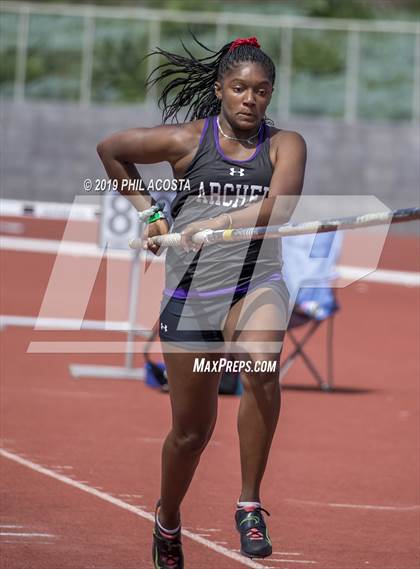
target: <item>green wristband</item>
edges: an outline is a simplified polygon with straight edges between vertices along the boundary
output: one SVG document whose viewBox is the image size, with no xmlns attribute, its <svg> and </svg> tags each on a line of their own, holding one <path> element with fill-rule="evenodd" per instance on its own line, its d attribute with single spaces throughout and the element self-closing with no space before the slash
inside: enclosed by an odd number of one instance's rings
<svg viewBox="0 0 420 569">
<path fill-rule="evenodd" d="M 150 224 L 160 219 L 164 218 L 164 216 L 161 211 L 158 211 L 148 218 L 148 224 Z"/>
</svg>

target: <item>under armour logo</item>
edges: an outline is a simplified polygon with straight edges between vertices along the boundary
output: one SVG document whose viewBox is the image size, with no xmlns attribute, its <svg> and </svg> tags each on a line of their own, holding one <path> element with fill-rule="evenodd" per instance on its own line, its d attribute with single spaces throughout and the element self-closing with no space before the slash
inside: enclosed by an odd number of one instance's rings
<svg viewBox="0 0 420 569">
<path fill-rule="evenodd" d="M 244 172 L 246 171 L 242 168 L 236 169 L 233 167 L 231 167 L 230 170 L 230 175 L 233 176 L 237 175 L 241 176 L 241 177 L 245 175 Z"/>
<path fill-rule="evenodd" d="M 167 325 L 162 323 L 160 323 L 160 329 L 164 331 L 165 332 L 167 332 Z"/>
</svg>

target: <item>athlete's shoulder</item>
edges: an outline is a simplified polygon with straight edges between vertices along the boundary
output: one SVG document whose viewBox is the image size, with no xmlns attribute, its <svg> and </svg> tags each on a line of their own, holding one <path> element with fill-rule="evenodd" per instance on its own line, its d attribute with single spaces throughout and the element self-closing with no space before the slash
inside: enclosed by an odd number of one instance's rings
<svg viewBox="0 0 420 569">
<path fill-rule="evenodd" d="M 202 119 L 189 122 L 173 124 L 164 124 L 144 129 L 142 129 L 145 133 L 149 132 L 150 136 L 164 142 L 164 145 L 167 149 L 167 157 L 169 162 L 173 163 L 190 154 L 191 151 L 198 146 L 202 130 L 204 126 L 205 119 Z"/>
<path fill-rule="evenodd" d="M 306 164 L 307 152 L 306 143 L 302 135 L 295 131 L 281 129 L 274 127 L 270 127 L 270 157 L 272 165 L 275 168 L 285 162 L 292 163 L 296 162 L 302 164 Z"/>
<path fill-rule="evenodd" d="M 193 148 L 197 146 L 203 130 L 206 119 L 198 119 L 192 121 L 169 126 L 167 132 L 174 144 L 180 146 L 187 153 Z"/>
<path fill-rule="evenodd" d="M 194 139 L 200 138 L 206 119 L 198 119 L 192 121 L 178 124 L 176 132 L 178 136 L 183 138 L 184 140 L 189 139 L 193 140 Z"/>
<path fill-rule="evenodd" d="M 170 145 L 177 149 L 176 155 L 174 159 L 170 161 L 178 177 L 184 172 L 196 153 L 200 143 L 201 138 L 206 121 L 206 119 L 198 119 L 189 122 L 181 123 L 174 125 L 170 133 L 172 144 Z"/>
<path fill-rule="evenodd" d="M 274 127 L 270 127 L 270 153 L 272 156 L 273 165 L 277 162 L 278 158 L 292 155 L 304 161 L 306 160 L 307 149 L 305 140 L 301 134 L 295 131 L 280 129 Z"/>
<path fill-rule="evenodd" d="M 301 134 L 295 131 L 287 130 L 278 128 L 273 126 L 274 127 L 270 127 L 270 140 L 272 144 L 277 145 L 293 145 L 306 147 L 306 143 L 305 140 Z"/>
</svg>

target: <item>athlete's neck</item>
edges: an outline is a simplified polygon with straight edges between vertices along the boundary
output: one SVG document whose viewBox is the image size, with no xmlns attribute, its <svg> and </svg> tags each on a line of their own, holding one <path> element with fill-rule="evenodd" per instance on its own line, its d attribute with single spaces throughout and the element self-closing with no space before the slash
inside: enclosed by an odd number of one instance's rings
<svg viewBox="0 0 420 569">
<path fill-rule="evenodd" d="M 241 129 L 233 127 L 226 117 L 221 112 L 217 119 L 218 123 L 219 131 L 222 136 L 223 137 L 242 144 L 246 144 L 251 146 L 256 144 L 258 140 L 261 129 L 263 125 L 262 121 L 258 126 L 251 129 Z"/>
</svg>

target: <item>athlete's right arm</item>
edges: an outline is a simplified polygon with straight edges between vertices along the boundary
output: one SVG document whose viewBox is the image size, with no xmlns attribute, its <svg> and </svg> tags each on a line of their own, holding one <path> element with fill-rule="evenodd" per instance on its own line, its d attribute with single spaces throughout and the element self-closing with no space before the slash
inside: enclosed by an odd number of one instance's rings
<svg viewBox="0 0 420 569">
<path fill-rule="evenodd" d="M 97 150 L 110 179 L 119 181 L 118 188 L 121 194 L 126 196 L 138 211 L 146 209 L 150 204 L 151 199 L 146 190 L 132 190 L 122 187 L 123 180 L 140 180 L 141 178 L 135 164 L 150 164 L 166 161 L 170 163 L 172 167 L 187 154 L 190 152 L 191 138 L 191 130 L 183 125 L 167 125 L 150 128 L 134 128 L 113 134 L 102 141 L 97 146 Z"/>
</svg>

